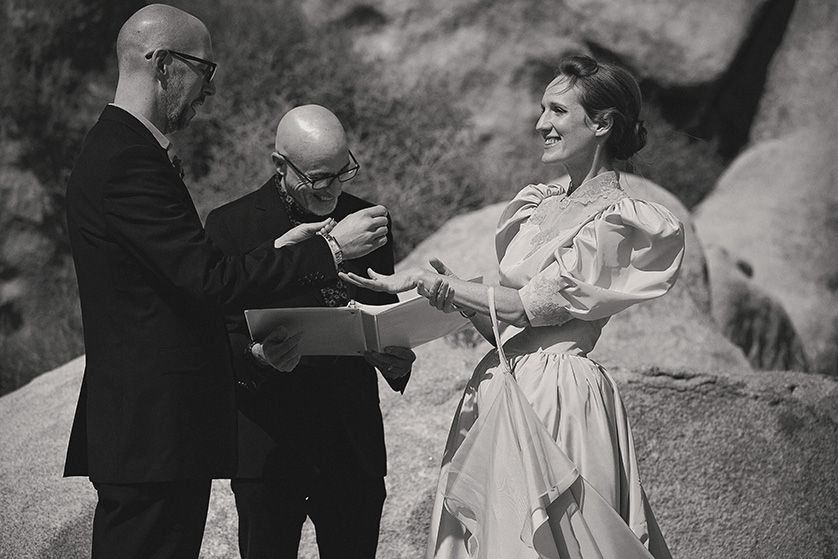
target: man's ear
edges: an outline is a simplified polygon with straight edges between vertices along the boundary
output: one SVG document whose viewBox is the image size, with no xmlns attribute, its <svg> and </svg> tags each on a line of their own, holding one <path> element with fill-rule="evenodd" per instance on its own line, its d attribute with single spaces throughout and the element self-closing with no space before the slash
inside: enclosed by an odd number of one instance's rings
<svg viewBox="0 0 838 559">
<path fill-rule="evenodd" d="M 149 57 L 154 69 L 155 77 L 165 86 L 169 78 L 168 66 L 172 61 L 172 56 L 166 49 L 155 49 Z"/>
<path fill-rule="evenodd" d="M 286 163 L 285 158 L 276 151 L 271 154 L 272 161 L 276 169 L 277 175 L 284 176 L 286 169 L 287 164 Z"/>
</svg>

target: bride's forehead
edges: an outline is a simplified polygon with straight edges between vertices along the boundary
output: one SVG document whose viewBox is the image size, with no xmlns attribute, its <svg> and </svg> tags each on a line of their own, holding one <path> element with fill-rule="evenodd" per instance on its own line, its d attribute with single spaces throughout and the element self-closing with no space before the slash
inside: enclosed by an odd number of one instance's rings
<svg viewBox="0 0 838 559">
<path fill-rule="evenodd" d="M 552 80 L 548 85 L 545 90 L 545 94 L 552 95 L 558 95 L 567 92 L 572 89 L 569 79 L 565 76 L 559 75 Z"/>
</svg>

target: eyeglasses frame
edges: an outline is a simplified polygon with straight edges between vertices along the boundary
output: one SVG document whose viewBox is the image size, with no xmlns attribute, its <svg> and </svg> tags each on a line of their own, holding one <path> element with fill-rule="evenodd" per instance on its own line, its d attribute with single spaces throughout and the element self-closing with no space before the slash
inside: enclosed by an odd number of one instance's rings
<svg viewBox="0 0 838 559">
<path fill-rule="evenodd" d="M 202 71 L 205 80 L 209 83 L 213 81 L 218 65 L 217 63 L 191 55 L 170 49 L 164 49 L 159 49 L 167 52 L 175 57 L 181 58 L 182 60 L 190 62 L 196 62 L 204 65 L 207 67 Z M 151 59 L 154 51 L 145 54 L 147 59 Z"/>
<path fill-rule="evenodd" d="M 302 183 L 308 184 L 312 190 L 323 190 L 330 187 L 336 177 L 342 183 L 347 182 L 355 177 L 360 168 L 360 165 L 351 150 L 347 149 L 350 159 L 348 166 L 354 163 L 354 167 L 350 167 L 333 175 L 313 180 L 305 173 L 298 168 L 287 156 L 280 153 L 277 154 L 289 165 L 302 180 Z M 351 177 L 343 178 L 342 176 L 352 171 Z M 317 183 L 321 183 L 327 181 L 324 186 L 316 186 Z"/>
</svg>

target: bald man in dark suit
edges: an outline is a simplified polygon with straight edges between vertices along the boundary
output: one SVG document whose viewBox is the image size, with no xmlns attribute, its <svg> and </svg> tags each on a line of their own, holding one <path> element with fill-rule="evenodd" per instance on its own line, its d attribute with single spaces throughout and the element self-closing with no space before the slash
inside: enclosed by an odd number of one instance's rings
<svg viewBox="0 0 838 559">
<path fill-rule="evenodd" d="M 267 368 L 248 356 L 249 334 L 241 312 L 232 311 L 227 318 L 239 382 L 239 458 L 236 476 L 232 483 L 239 519 L 239 542 L 242 559 L 296 559 L 303 523 L 309 517 L 315 526 L 320 559 L 374 559 L 376 552 L 382 508 L 385 500 L 386 448 L 378 394 L 377 367 L 393 391 L 404 391 L 415 356 L 411 349 L 394 347 L 360 356 L 304 356 L 293 371 L 265 376 Z M 338 225 L 358 211 L 367 211 L 374 205 L 343 190 L 343 186 L 356 175 L 360 166 L 349 150 L 343 126 L 332 112 L 320 105 L 302 105 L 287 112 L 277 125 L 276 150 L 272 156 L 277 173 L 258 189 L 211 212 L 206 219 L 207 234 L 229 255 L 248 253 L 267 239 L 280 238 L 280 243 L 295 243 L 307 238 L 301 228 L 329 217 Z M 296 296 L 268 295 L 258 307 L 310 307 L 345 306 L 350 299 L 369 304 L 386 304 L 398 301 L 398 296 L 357 288 L 337 280 L 326 283 L 321 289 Z M 343 260 L 340 268 L 364 275 L 369 268 L 385 273 L 393 273 L 394 253 L 390 234 L 387 243 L 368 255 Z M 317 339 L 317 331 L 303 333 Z"/>
</svg>

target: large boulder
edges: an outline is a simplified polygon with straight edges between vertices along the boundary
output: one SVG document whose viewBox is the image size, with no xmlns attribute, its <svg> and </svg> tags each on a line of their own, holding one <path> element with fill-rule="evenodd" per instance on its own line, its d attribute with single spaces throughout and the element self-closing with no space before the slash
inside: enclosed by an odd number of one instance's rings
<svg viewBox="0 0 838 559">
<path fill-rule="evenodd" d="M 835 102 L 835 93 L 838 89 L 838 59 L 835 55 L 838 50 L 838 2 L 823 0 L 797 0 L 794 4 L 794 11 L 783 36 L 782 41 L 770 64 L 764 90 L 750 135 L 750 140 L 752 144 L 786 135 L 797 129 L 808 126 L 831 126 L 834 136 L 838 131 L 838 106 Z"/>
<path fill-rule="evenodd" d="M 838 148 L 833 131 L 819 127 L 809 127 L 775 140 L 761 142 L 740 155 L 720 178 L 714 192 L 696 208 L 695 221 L 701 241 L 723 247 L 734 259 L 742 259 L 753 266 L 753 284 L 783 304 L 802 340 L 808 360 L 815 370 L 838 375 L 838 261 L 835 256 L 838 245 L 838 189 L 834 186 L 838 173 Z"/>
<path fill-rule="evenodd" d="M 711 0 L 707 1 L 681 0 L 662 2 L 655 0 L 566 0 L 566 4 L 577 16 L 577 20 L 587 41 L 596 43 L 618 55 L 643 76 L 652 79 L 664 87 L 687 87 L 705 85 L 720 80 L 748 37 L 754 22 L 767 2 L 763 0 Z"/>
<path fill-rule="evenodd" d="M 379 57 L 402 60 L 411 69 L 469 72 L 487 63 L 490 72 L 503 67 L 505 73 L 514 73 L 514 67 L 493 65 L 504 51 L 519 63 L 525 59 L 522 54 L 552 57 L 570 39 L 578 45 L 599 44 L 626 61 L 644 76 L 665 86 L 687 87 L 715 82 L 722 77 L 739 51 L 768 0 L 678 0 L 667 2 L 655 0 L 567 0 L 562 5 L 524 1 L 486 4 L 475 0 L 437 0 L 428 2 L 420 9 L 409 1 L 374 1 L 365 5 L 368 20 L 377 13 L 375 20 L 387 25 L 372 26 L 370 38 L 363 43 L 367 51 Z M 359 8 L 321 0 L 308 0 L 306 12 L 314 19 L 334 19 Z"/>
</svg>

